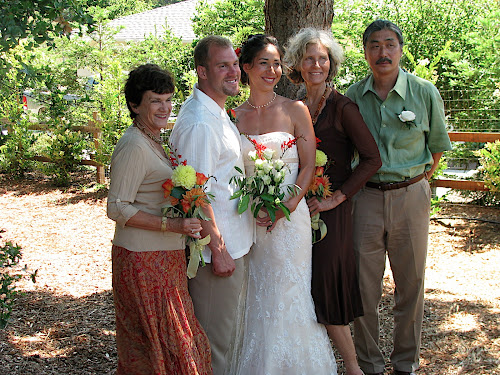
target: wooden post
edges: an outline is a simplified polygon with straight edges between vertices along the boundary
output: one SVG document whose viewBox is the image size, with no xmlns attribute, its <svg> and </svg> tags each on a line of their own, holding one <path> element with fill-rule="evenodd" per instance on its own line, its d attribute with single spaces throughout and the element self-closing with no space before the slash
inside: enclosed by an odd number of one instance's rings
<svg viewBox="0 0 500 375">
<path fill-rule="evenodd" d="M 95 149 L 97 150 L 100 148 L 101 144 L 102 132 L 101 127 L 96 125 L 101 121 L 98 116 L 98 112 L 93 112 L 93 121 L 89 122 L 89 125 L 93 125 L 93 137 Z M 101 184 L 105 184 L 105 171 L 103 165 L 99 164 L 96 168 L 97 169 L 96 173 L 96 177 L 97 183 Z"/>
</svg>

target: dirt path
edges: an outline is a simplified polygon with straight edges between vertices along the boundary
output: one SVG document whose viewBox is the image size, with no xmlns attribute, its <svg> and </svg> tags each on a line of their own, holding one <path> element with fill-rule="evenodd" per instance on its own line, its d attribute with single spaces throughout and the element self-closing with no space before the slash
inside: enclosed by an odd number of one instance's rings
<svg viewBox="0 0 500 375">
<path fill-rule="evenodd" d="M 0 175 L 0 228 L 5 229 L 4 238 L 20 245 L 23 249 L 22 264 L 38 271 L 37 283 L 23 282 L 18 286 L 26 293 L 18 299 L 9 325 L 0 334 L 0 374 L 112 374 L 116 365 L 116 351 L 114 341 L 114 317 L 112 301 L 110 251 L 114 225 L 105 215 L 105 194 L 92 192 L 85 175 L 70 189 L 63 191 L 51 187 L 48 182 L 35 176 L 21 181 L 9 181 Z M 417 374 L 500 374 L 500 225 L 472 220 L 443 219 L 431 221 L 430 242 L 426 280 L 426 302 L 421 367 Z M 438 215 L 442 217 L 465 217 L 500 221 L 500 209 L 458 205 L 447 205 Z M 393 285 L 390 273 L 386 272 L 385 293 L 381 309 L 383 320 L 381 329 L 383 345 L 389 357 L 392 326 L 391 309 Z"/>
</svg>

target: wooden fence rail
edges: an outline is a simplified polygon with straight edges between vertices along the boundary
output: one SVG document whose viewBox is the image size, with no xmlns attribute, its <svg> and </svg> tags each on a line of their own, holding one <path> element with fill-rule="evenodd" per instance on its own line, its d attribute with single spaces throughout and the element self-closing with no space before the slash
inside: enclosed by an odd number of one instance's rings
<svg viewBox="0 0 500 375">
<path fill-rule="evenodd" d="M 92 134 L 95 148 L 98 149 L 100 146 L 102 135 L 102 131 L 99 125 L 100 120 L 97 113 L 93 112 L 93 120 L 89 120 L 86 126 L 72 126 L 71 129 L 75 131 L 80 131 Z M 91 155 L 91 160 L 82 160 L 77 164 L 82 165 L 87 165 L 96 167 L 96 179 L 97 183 L 104 184 L 105 182 L 105 167 L 104 165 L 93 160 Z M 32 130 L 46 131 L 50 130 L 50 126 L 42 123 L 34 123 L 28 127 Z M 50 158 L 42 156 L 35 156 L 30 159 L 32 160 L 42 162 L 53 162 Z M 0 123 L 6 126 L 7 130 L 11 124 L 7 119 L 4 118 L 0 119 Z"/>
<path fill-rule="evenodd" d="M 431 187 L 443 187 L 461 190 L 488 191 L 489 189 L 485 186 L 484 181 L 475 181 L 440 178 L 432 181 Z M 500 132 L 480 133 L 482 132 L 448 132 L 451 141 L 472 142 L 484 143 L 489 142 L 493 142 L 500 139 Z M 100 122 L 97 113 L 93 112 L 93 120 L 89 121 L 87 126 L 76 126 L 72 127 L 73 130 L 87 132 L 92 134 L 96 150 L 100 147 L 102 132 L 98 123 Z M 83 160 L 78 164 L 83 165 L 88 165 L 96 167 L 97 171 L 96 176 L 97 183 L 105 183 L 105 166 L 91 159 L 92 160 Z M 48 130 L 49 126 L 42 124 L 33 124 L 29 129 L 36 130 Z M 36 156 L 32 159 L 43 162 L 52 162 L 48 157 Z M 9 122 L 5 119 L 1 119 L 0 122 L 8 126 Z M 172 121 L 167 128 L 170 129 L 173 127 L 174 123 Z"/>
<path fill-rule="evenodd" d="M 443 187 L 461 190 L 484 191 L 490 191 L 485 185 L 484 181 L 459 180 L 453 179 L 440 178 L 432 181 L 431 187 Z M 493 142 L 500 139 L 500 132 L 485 133 L 475 132 L 448 132 L 451 141 L 474 142 L 482 143 Z"/>
</svg>

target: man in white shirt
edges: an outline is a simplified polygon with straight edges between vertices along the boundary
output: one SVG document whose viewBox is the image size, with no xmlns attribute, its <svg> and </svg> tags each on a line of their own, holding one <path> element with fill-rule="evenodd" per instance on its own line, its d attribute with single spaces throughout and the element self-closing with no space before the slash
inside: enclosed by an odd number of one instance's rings
<svg viewBox="0 0 500 375">
<path fill-rule="evenodd" d="M 194 304 L 195 314 L 208 335 L 212 350 L 212 366 L 215 375 L 228 374 L 242 329 L 240 319 L 244 309 L 244 291 L 248 272 L 246 256 L 253 242 L 253 219 L 249 210 L 238 216 L 237 209 L 238 200 L 230 200 L 231 196 L 237 188 L 228 181 L 237 173 L 234 166 L 244 169 L 239 132 L 223 108 L 227 97 L 237 95 L 239 91 L 240 70 L 238 60 L 230 40 L 217 36 L 209 36 L 199 41 L 194 52 L 195 65 L 198 77 L 198 82 L 191 95 L 182 106 L 170 138 L 171 143 L 176 152 L 199 172 L 216 178 L 208 180 L 207 187 L 215 195 L 215 199 L 205 212 L 212 220 L 202 222 L 203 229 L 201 236 L 211 235 L 211 241 L 203 253 L 205 261 L 211 264 L 198 270 L 197 276 L 189 281 L 189 289 Z"/>
</svg>

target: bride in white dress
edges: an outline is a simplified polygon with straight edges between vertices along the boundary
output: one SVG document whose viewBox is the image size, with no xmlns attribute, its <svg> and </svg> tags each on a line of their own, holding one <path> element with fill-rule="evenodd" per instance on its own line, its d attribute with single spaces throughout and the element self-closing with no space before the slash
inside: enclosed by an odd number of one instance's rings
<svg viewBox="0 0 500 375">
<path fill-rule="evenodd" d="M 236 109 L 237 125 L 242 135 L 243 154 L 247 155 L 254 147 L 247 137 L 274 150 L 278 158 L 282 153 L 281 143 L 297 138 L 297 143 L 285 152 L 283 159 L 290 169 L 283 186 L 296 183 L 301 189 L 297 195 L 286 198 L 285 205 L 292 211 L 289 222 L 281 211 L 277 211 L 275 224 L 266 215 L 257 219 L 256 241 L 249 255 L 249 278 L 242 348 L 235 372 L 240 375 L 294 375 L 329 375 L 337 373 L 335 360 L 325 327 L 317 322 L 311 292 L 311 235 L 309 211 L 303 197 L 312 178 L 315 162 L 315 137 L 308 109 L 302 102 L 293 101 L 275 94 L 273 89 L 282 75 L 281 54 L 275 38 L 262 35 L 250 36 L 241 50 L 240 63 L 242 70 L 242 83 L 249 83 L 251 92 L 248 100 Z M 248 175 L 253 174 L 253 163 L 249 161 L 245 167 Z"/>
</svg>

